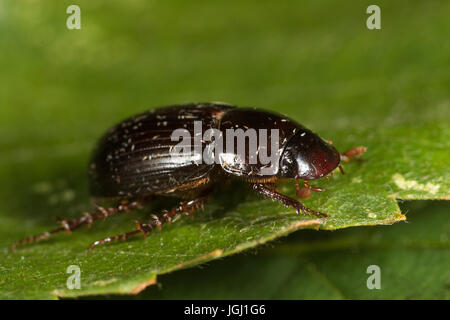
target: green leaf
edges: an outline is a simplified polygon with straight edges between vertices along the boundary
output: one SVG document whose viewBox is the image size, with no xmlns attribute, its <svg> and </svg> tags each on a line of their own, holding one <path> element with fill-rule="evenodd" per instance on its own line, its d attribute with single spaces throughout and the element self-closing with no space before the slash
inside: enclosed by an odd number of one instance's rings
<svg viewBox="0 0 450 320">
<path fill-rule="evenodd" d="M 449 43 L 444 41 L 450 5 L 421 3 L 406 10 L 402 4 L 383 3 L 383 29 L 379 32 L 365 29 L 365 8 L 357 2 L 343 4 L 329 11 L 333 3 L 300 5 L 295 1 L 283 7 L 257 3 L 214 4 L 209 2 L 190 6 L 182 1 L 167 8 L 165 3 L 155 3 L 149 8 L 145 1 L 110 5 L 108 11 L 82 0 L 82 30 L 70 31 L 65 28 L 65 2 L 57 5 L 5 1 L 2 8 L 9 18 L 0 20 L 0 31 L 5 41 L 0 42 L 0 96 L 5 107 L 0 109 L 0 242 L 0 298 L 51 298 L 114 293 L 136 293 L 157 281 L 157 276 L 236 253 L 305 228 L 333 230 L 356 226 L 372 226 L 406 220 L 395 199 L 449 199 L 450 110 L 448 92 L 450 73 L 448 69 Z M 98 137 L 111 125 L 127 116 L 155 106 L 200 100 L 221 100 L 244 106 L 251 105 L 286 113 L 332 142 L 341 151 L 361 144 L 369 148 L 362 161 L 345 164 L 346 175 L 336 174 L 327 181 L 311 182 L 327 190 L 304 200 L 308 207 L 330 214 L 326 223 L 307 215 L 297 215 L 291 210 L 253 194 L 244 183 L 224 184 L 206 208 L 193 219 L 184 217 L 143 239 L 87 250 L 88 243 L 133 229 L 133 220 L 146 220 L 150 214 L 175 203 L 170 200 L 162 200 L 145 210 L 115 217 L 69 236 L 58 235 L 48 241 L 20 248 L 13 254 L 9 249 L 10 244 L 18 239 L 54 228 L 54 217 L 76 217 L 90 208 L 86 172 L 89 153 Z M 68 290 L 66 284 L 70 264 L 81 268 L 81 290 Z M 281 191 L 293 197 L 295 189 L 292 182 L 279 185 Z M 410 28 L 420 28 L 420 34 L 410 33 Z"/>
<path fill-rule="evenodd" d="M 210 263 L 204 268 L 193 268 L 168 275 L 161 276 L 158 280 L 160 287 L 150 287 L 135 298 L 144 299 L 450 299 L 450 293 L 450 250 L 448 214 L 449 204 L 441 201 L 437 202 L 406 202 L 402 206 L 402 211 L 407 211 L 409 223 L 369 228 L 350 229 L 339 232 L 327 233 L 308 231 L 295 233 L 286 238 L 271 245 L 252 251 L 250 255 L 237 255 L 226 260 Z M 367 268 L 374 265 L 380 267 L 380 289 L 367 289 L 367 279 L 373 274 L 367 272 Z"/>
</svg>

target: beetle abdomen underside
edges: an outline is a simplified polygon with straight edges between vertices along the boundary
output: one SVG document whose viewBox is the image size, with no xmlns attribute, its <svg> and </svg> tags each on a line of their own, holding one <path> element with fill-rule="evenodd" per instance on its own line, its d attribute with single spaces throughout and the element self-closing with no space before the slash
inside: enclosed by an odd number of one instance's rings
<svg viewBox="0 0 450 320">
<path fill-rule="evenodd" d="M 194 104 L 157 109 L 135 116 L 124 121 L 109 130 L 106 135 L 102 137 L 93 155 L 89 170 L 91 193 L 94 197 L 111 197 L 128 198 L 163 193 L 169 193 L 173 190 L 179 190 L 182 186 L 197 182 L 205 178 L 215 166 L 203 163 L 197 164 L 194 155 L 188 155 L 173 157 L 172 150 L 181 141 L 172 141 L 171 136 L 175 129 L 186 129 L 194 138 L 194 121 L 201 121 L 202 127 L 202 135 L 207 129 L 218 128 L 221 115 L 232 107 L 227 105 L 207 103 L 202 105 Z"/>
</svg>

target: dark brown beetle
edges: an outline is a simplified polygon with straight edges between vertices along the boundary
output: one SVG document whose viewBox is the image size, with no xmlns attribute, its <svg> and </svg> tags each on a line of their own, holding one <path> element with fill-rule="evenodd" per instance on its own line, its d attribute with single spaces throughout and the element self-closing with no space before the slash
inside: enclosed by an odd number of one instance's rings
<svg viewBox="0 0 450 320">
<path fill-rule="evenodd" d="M 186 200 L 177 207 L 160 215 L 151 215 L 151 220 L 145 223 L 138 222 L 136 230 L 94 242 L 90 247 L 116 240 L 124 240 L 134 234 L 141 233 L 145 236 L 152 230 L 171 220 L 178 213 L 191 213 L 201 207 L 213 189 L 225 179 L 233 177 L 247 181 L 257 193 L 279 201 L 285 205 L 293 207 L 298 213 L 302 211 L 321 217 L 327 215 L 307 208 L 301 203 L 276 191 L 273 184 L 280 178 L 295 178 L 298 198 L 307 197 L 312 191 L 323 191 L 309 185 L 308 180 L 325 177 L 337 167 L 343 172 L 340 161 L 346 161 L 365 152 L 365 147 L 358 147 L 350 150 L 341 155 L 333 146 L 308 129 L 288 118 L 277 114 L 252 108 L 240 108 L 220 103 L 200 103 L 174 106 L 153 110 L 130 118 L 120 123 L 108 131 L 101 139 L 93 155 L 89 171 L 91 193 L 94 198 L 104 198 L 117 200 L 118 206 L 109 208 L 97 207 L 94 213 L 86 213 L 79 219 L 61 221 L 62 226 L 49 232 L 18 241 L 13 246 L 34 242 L 49 238 L 53 234 L 63 231 L 70 232 L 84 225 L 90 226 L 93 221 L 121 212 L 133 210 L 141 207 L 156 196 L 173 196 Z M 248 132 L 249 127 L 255 129 L 277 130 L 278 139 L 267 136 L 267 143 L 263 146 L 259 138 L 256 151 L 251 149 L 250 143 L 240 154 L 236 144 L 232 150 L 218 152 L 213 157 L 216 161 L 212 163 L 198 162 L 198 153 L 185 153 L 175 157 L 173 151 L 180 141 L 173 141 L 172 135 L 175 129 L 181 129 L 193 137 L 192 147 L 200 145 L 201 155 L 205 152 L 208 142 L 203 139 L 209 129 L 216 129 L 223 133 L 222 140 L 224 146 L 232 139 L 225 132 L 242 129 L 241 132 Z M 270 174 L 263 170 L 268 166 L 255 156 L 261 152 L 262 146 L 266 154 L 278 154 L 277 162 L 272 164 Z M 303 180 L 303 189 L 298 186 L 298 179 Z M 199 140 L 194 138 L 200 134 Z"/>
</svg>

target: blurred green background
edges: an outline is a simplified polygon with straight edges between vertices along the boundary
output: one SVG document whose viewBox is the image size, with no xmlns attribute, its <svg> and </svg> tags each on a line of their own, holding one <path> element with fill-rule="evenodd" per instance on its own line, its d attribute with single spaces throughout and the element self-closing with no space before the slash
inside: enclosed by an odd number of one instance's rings
<svg viewBox="0 0 450 320">
<path fill-rule="evenodd" d="M 106 1 L 61 1 L 1 0 L 0 5 L 0 193 L 2 212 L 45 212 L 50 205 L 41 202 L 35 191 L 47 188 L 41 181 L 55 181 L 60 192 L 50 199 L 51 212 L 36 217 L 33 223 L 48 223 L 48 216 L 59 210 L 73 214 L 85 209 L 84 200 L 88 199 L 86 169 L 89 154 L 98 136 L 114 123 L 130 115 L 153 107 L 193 101 L 223 101 L 243 106 L 255 106 L 288 114 L 324 136 L 349 127 L 375 131 L 381 126 L 392 126 L 402 123 L 414 124 L 417 118 L 429 121 L 450 117 L 450 59 L 450 1 L 376 1 L 381 8 L 381 30 L 367 30 L 366 25 L 368 1 L 283 1 L 196 1 L 192 3 L 181 1 L 110 0 Z M 432 291 L 418 290 L 413 295 L 393 294 L 389 297 L 448 297 L 448 251 L 434 273 Z M 260 262 L 251 255 L 243 255 L 204 269 L 218 275 L 241 264 L 249 264 L 248 274 L 253 273 L 253 264 L 267 266 L 267 273 L 261 268 L 261 277 L 269 277 L 278 267 Z M 315 298 L 372 297 L 365 291 L 357 294 L 352 291 L 322 293 L 309 295 L 299 290 L 300 284 L 288 294 L 274 294 L 261 297 Z M 149 297 L 233 297 L 229 288 L 216 295 L 209 295 L 215 290 L 198 288 L 198 292 L 191 290 L 163 293 L 148 289 Z M 444 236 L 448 233 L 448 204 L 430 204 L 425 201 L 417 211 L 436 213 Z M 66 9 L 72 3 L 81 7 L 81 30 L 68 30 Z M 196 287 L 190 280 L 199 270 L 165 276 L 169 284 L 175 282 Z M 19 229 L 14 219 L 2 217 L 3 231 Z M 347 234 L 363 238 L 364 231 L 346 230 Z M 326 269 L 332 267 L 324 261 L 316 264 Z M 280 261 L 279 269 L 286 269 L 285 261 Z M 23 226 L 29 223 L 24 213 Z M 420 264 L 421 260 L 415 257 L 414 264 Z M 349 282 L 345 278 L 337 283 Z"/>
</svg>

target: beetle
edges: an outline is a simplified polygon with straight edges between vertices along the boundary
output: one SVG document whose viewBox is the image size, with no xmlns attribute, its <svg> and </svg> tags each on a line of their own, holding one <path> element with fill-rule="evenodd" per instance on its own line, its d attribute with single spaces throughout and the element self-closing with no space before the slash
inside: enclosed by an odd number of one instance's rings
<svg viewBox="0 0 450 320">
<path fill-rule="evenodd" d="M 118 205 L 108 208 L 97 206 L 92 213 L 86 212 L 80 218 L 72 220 L 62 219 L 60 227 L 45 233 L 23 239 L 13 244 L 13 248 L 23 244 L 44 240 L 59 232 L 65 231 L 69 233 L 84 225 L 89 226 L 98 219 L 105 219 L 112 215 L 141 208 L 155 197 L 172 196 L 183 200 L 179 206 L 158 215 L 152 214 L 149 222 L 136 222 L 136 229 L 130 232 L 99 240 L 91 244 L 90 248 L 117 240 L 125 240 L 131 236 L 140 233 L 145 236 L 155 228 L 160 228 L 163 223 L 170 222 L 174 216 L 181 213 L 190 214 L 202 207 L 214 189 L 225 180 L 233 178 L 246 181 L 254 191 L 266 197 L 279 201 L 287 207 L 293 207 L 297 213 L 304 212 L 326 219 L 326 214 L 307 208 L 300 202 L 277 191 L 274 185 L 281 178 L 295 179 L 297 195 L 300 199 L 309 196 L 312 191 L 324 191 L 313 187 L 307 181 L 326 177 L 338 167 L 344 174 L 340 161 L 346 161 L 365 152 L 365 147 L 357 147 L 340 154 L 331 143 L 324 140 L 315 133 L 286 116 L 254 108 L 241 108 L 223 103 L 191 103 L 160 108 L 136 115 L 121 122 L 110 129 L 101 138 L 92 154 L 89 169 L 90 192 L 93 198 L 102 198 L 113 200 Z M 180 143 L 172 137 L 175 129 L 181 129 L 186 133 L 194 136 L 191 146 L 200 146 L 203 154 L 209 155 L 212 139 L 208 142 L 203 139 L 207 132 L 214 129 L 221 133 L 219 141 L 227 145 L 236 136 L 228 136 L 228 132 L 246 132 L 250 129 L 259 130 L 276 130 L 277 136 L 266 136 L 266 144 L 262 146 L 262 139 L 257 140 L 257 148 L 252 151 L 250 143 L 238 152 L 239 145 L 232 145 L 231 150 L 217 151 L 213 157 L 216 161 L 212 163 L 198 162 L 198 153 L 184 153 L 175 157 L 173 151 Z M 279 155 L 275 162 L 270 164 L 272 171 L 264 171 L 268 164 L 259 157 L 255 157 L 263 148 L 266 154 L 270 153 Z M 303 188 L 299 186 L 298 180 L 303 180 Z M 195 143 L 195 136 L 200 136 L 200 140 Z"/>
</svg>

